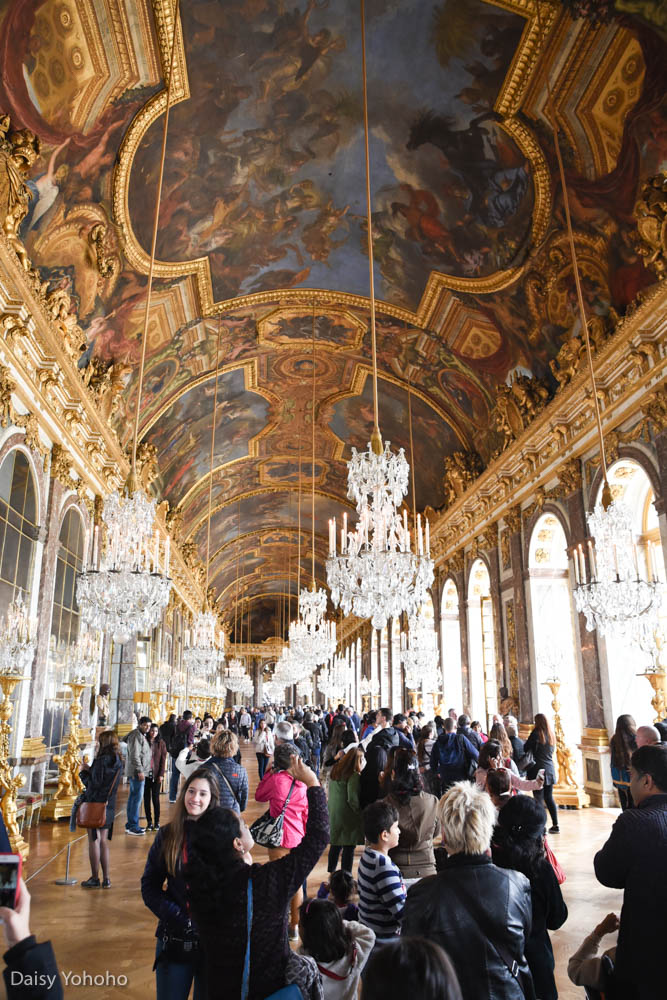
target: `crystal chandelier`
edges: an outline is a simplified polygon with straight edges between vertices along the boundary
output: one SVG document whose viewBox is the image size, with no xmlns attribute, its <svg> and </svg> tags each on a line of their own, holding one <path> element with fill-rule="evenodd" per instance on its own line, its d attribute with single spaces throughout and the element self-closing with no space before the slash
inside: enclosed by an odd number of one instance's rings
<svg viewBox="0 0 667 1000">
<path fill-rule="evenodd" d="M 294 660 L 298 662 L 300 677 L 304 671 L 312 673 L 318 665 L 327 661 L 336 650 L 336 623 L 326 618 L 327 595 L 323 588 L 317 589 L 310 589 L 303 588 L 299 598 L 299 619 L 289 625 L 289 645 Z"/>
<path fill-rule="evenodd" d="M 333 519 L 329 526 L 329 557 L 326 565 L 328 583 L 334 605 L 341 606 L 345 614 L 353 613 L 362 618 L 371 618 L 373 627 L 381 630 L 389 620 L 404 612 L 413 613 L 420 607 L 433 580 L 433 563 L 430 557 L 428 520 L 424 540 L 420 524 L 417 536 L 417 552 L 411 551 L 411 540 L 405 513 L 402 521 L 397 510 L 407 491 L 409 470 L 402 448 L 396 455 L 391 452 L 389 440 L 383 445 L 379 427 L 374 279 L 373 236 L 371 199 L 364 4 L 361 6 L 361 27 L 367 231 L 369 273 L 374 425 L 367 452 L 358 453 L 354 447 L 348 466 L 348 498 L 355 502 L 359 523 L 354 531 L 347 531 L 347 513 L 341 531 L 341 554 L 336 554 L 336 525 Z"/>
<path fill-rule="evenodd" d="M 412 614 L 421 606 L 433 581 L 433 562 L 430 556 L 429 524 L 427 519 L 424 533 L 418 516 L 417 551 L 413 553 L 405 509 L 402 520 L 397 509 L 407 491 L 408 465 L 402 448 L 394 455 L 386 441 L 384 450 L 379 453 L 369 444 L 368 451 L 360 454 L 353 447 L 351 460 L 348 464 L 348 497 L 356 502 L 359 519 L 355 531 L 348 531 L 346 513 L 341 531 L 341 554 L 336 553 L 336 521 L 332 519 L 329 525 L 329 557 L 327 561 L 327 575 L 333 603 L 341 606 L 346 615 L 352 613 L 362 618 L 371 618 L 373 627 L 383 629 L 389 618 L 395 618 L 404 612 Z"/>
<path fill-rule="evenodd" d="M 7 609 L 6 616 L 0 625 L 0 673 L 22 677 L 30 675 L 36 647 L 37 619 L 29 614 L 23 598 L 23 593 L 19 589 L 14 600 Z"/>
<path fill-rule="evenodd" d="M 411 690 L 416 690 L 421 687 L 427 691 L 438 690 L 440 686 L 439 653 L 436 632 L 421 609 L 417 615 L 409 617 L 408 632 L 401 632 L 401 641 L 400 658 L 405 670 L 405 684 Z"/>
<path fill-rule="evenodd" d="M 95 528 L 92 565 L 77 577 L 76 594 L 82 620 L 90 626 L 112 634 L 116 642 L 126 643 L 133 634 L 150 631 L 158 623 L 167 604 L 171 585 L 169 574 L 169 537 L 162 555 L 158 530 L 153 541 L 156 505 L 139 486 L 137 475 L 137 451 L 142 394 L 148 338 L 152 288 L 172 89 L 178 18 L 176 16 L 171 42 L 171 51 L 162 147 L 154 211 L 152 240 L 145 305 L 132 444 L 131 471 L 122 493 L 115 491 L 106 498 L 102 516 L 107 535 L 106 549 L 102 544 L 98 560 L 97 527 Z"/>
<path fill-rule="evenodd" d="M 101 637 L 98 631 L 79 628 L 77 639 L 70 652 L 70 682 L 78 683 L 87 685 L 92 683 L 101 660 Z"/>
<path fill-rule="evenodd" d="M 319 688 L 330 701 L 344 696 L 352 680 L 352 673 L 347 660 L 343 657 L 336 655 L 327 667 L 323 668 L 319 674 L 317 683 Z"/>
<path fill-rule="evenodd" d="M 106 546 L 98 545 L 98 527 L 95 528 L 92 565 L 77 576 L 76 595 L 82 620 L 91 628 L 111 633 L 117 643 L 127 642 L 133 634 L 150 632 L 159 621 L 168 601 L 171 584 L 169 573 L 169 536 L 162 550 L 158 530 L 153 533 L 157 501 L 148 498 L 141 489 L 132 489 L 132 475 L 124 492 L 114 491 L 105 501 L 102 517 L 106 531 Z"/>
<path fill-rule="evenodd" d="M 285 692 L 285 688 L 279 683 L 273 680 L 263 684 L 263 700 L 264 704 L 269 704 L 278 703 L 283 699 Z"/>
<path fill-rule="evenodd" d="M 199 674 L 215 673 L 224 660 L 224 652 L 218 642 L 218 623 L 217 618 L 211 610 L 204 610 L 196 615 L 190 633 L 190 640 L 183 653 L 183 658 L 187 669 Z"/>
<path fill-rule="evenodd" d="M 303 698 L 307 701 L 312 698 L 313 687 L 312 678 L 298 680 L 296 687 L 297 695 Z"/>
<path fill-rule="evenodd" d="M 185 649 L 184 656 L 187 667 L 197 673 L 215 675 L 224 658 L 223 644 L 218 642 L 218 621 L 209 604 L 209 583 L 212 493 L 218 402 L 218 393 L 221 327 L 219 323 L 216 356 L 213 411 L 211 433 L 208 502 L 207 537 L 205 575 L 205 591 L 206 597 L 202 611 L 197 614 L 190 633 L 190 645 Z"/>
<path fill-rule="evenodd" d="M 312 546 L 311 554 L 312 572 L 312 582 L 311 589 L 305 588 L 300 591 L 299 600 L 299 616 L 297 621 L 290 624 L 289 631 L 289 643 L 291 652 L 294 659 L 306 673 L 311 674 L 318 665 L 326 663 L 334 653 L 336 648 L 336 624 L 326 618 L 327 596 L 325 589 L 316 587 L 315 562 L 315 436 L 316 414 L 316 365 L 315 342 L 315 307 L 313 303 L 312 326 L 312 402 L 311 425 L 312 447 L 311 492 Z M 299 462 L 299 540 L 300 534 L 301 466 Z"/>
<path fill-rule="evenodd" d="M 595 546 L 588 542 L 589 569 L 588 573 L 581 544 L 574 552 L 576 586 L 574 592 L 576 609 L 585 615 L 587 630 L 598 629 L 602 636 L 617 635 L 643 645 L 652 640 L 658 625 L 663 586 L 658 580 L 652 557 L 648 557 L 646 579 L 640 573 L 640 562 L 634 538 L 631 513 L 627 506 L 614 499 L 605 510 L 601 502 L 587 516 L 590 533 L 595 539 Z"/>
</svg>

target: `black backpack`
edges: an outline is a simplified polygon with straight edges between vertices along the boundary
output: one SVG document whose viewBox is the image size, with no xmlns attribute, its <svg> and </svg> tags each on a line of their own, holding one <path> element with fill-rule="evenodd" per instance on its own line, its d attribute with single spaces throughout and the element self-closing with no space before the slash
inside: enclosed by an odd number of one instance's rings
<svg viewBox="0 0 667 1000">
<path fill-rule="evenodd" d="M 182 730 L 177 727 L 172 736 L 169 745 L 169 753 L 173 758 L 177 758 L 181 751 L 187 746 L 188 740 L 188 730 Z"/>
</svg>

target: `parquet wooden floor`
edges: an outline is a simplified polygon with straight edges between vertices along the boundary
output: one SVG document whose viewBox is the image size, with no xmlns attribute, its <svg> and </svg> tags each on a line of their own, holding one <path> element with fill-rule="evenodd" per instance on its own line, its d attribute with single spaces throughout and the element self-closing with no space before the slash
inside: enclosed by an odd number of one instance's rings
<svg viewBox="0 0 667 1000">
<path fill-rule="evenodd" d="M 117 819 L 111 847 L 111 890 L 83 890 L 79 883 L 90 875 L 86 839 L 79 839 L 72 848 L 70 874 L 79 880 L 75 886 L 57 886 L 54 880 L 64 874 L 65 854 L 38 870 L 69 841 L 79 838 L 81 833 L 71 834 L 65 821 L 56 824 L 41 823 L 28 835 L 31 850 L 26 869 L 32 900 L 32 928 L 39 940 L 51 938 L 61 971 L 65 973 L 127 977 L 127 986 L 73 985 L 71 980 L 65 996 L 90 1000 L 146 1000 L 155 995 L 153 965 L 156 919 L 142 903 L 139 881 L 151 840 L 151 833 L 140 839 L 124 835 L 124 811 Z M 552 934 L 560 998 L 571 1000 L 584 994 L 569 983 L 566 972 L 567 959 L 602 916 L 612 909 L 619 913 L 623 893 L 599 886 L 592 872 L 592 857 L 606 839 L 617 810 L 588 809 L 561 812 L 561 835 L 550 840 L 568 876 L 563 888 L 570 915 L 563 929 Z M 246 818 L 251 823 L 265 807 L 253 801 L 257 778 L 256 758 L 250 746 L 241 748 L 250 779 L 251 792 Z M 326 875 L 326 853 L 308 880 L 313 894 Z M 162 822 L 168 822 L 170 807 L 166 795 L 162 797 Z M 124 787 L 119 796 L 119 806 L 123 808 L 128 794 Z M 265 860 L 265 852 L 255 847 L 257 860 Z"/>
</svg>

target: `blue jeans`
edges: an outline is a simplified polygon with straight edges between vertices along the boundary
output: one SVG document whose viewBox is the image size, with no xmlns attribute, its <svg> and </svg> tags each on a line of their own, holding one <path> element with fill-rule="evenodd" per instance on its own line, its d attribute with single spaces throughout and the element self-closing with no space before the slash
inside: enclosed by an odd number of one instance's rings
<svg viewBox="0 0 667 1000">
<path fill-rule="evenodd" d="M 172 768 L 170 777 L 169 788 L 169 801 L 175 801 L 178 796 L 178 788 L 180 777 L 180 772 L 177 767 L 175 758 L 172 758 L 171 764 Z"/>
<path fill-rule="evenodd" d="M 139 828 L 139 812 L 144 790 L 144 779 L 129 778 L 129 792 L 126 809 L 127 813 L 127 817 L 126 828 L 135 830 Z"/>
<path fill-rule="evenodd" d="M 312 756 L 313 768 L 319 778 L 320 768 L 321 745 L 313 748 Z"/>
<path fill-rule="evenodd" d="M 175 962 L 160 958 L 163 948 L 162 941 L 158 938 L 156 945 L 156 1000 L 187 1000 L 194 980 L 194 993 L 193 1000 L 206 1000 L 206 991 L 204 982 L 203 971 L 198 966 L 187 963 Z"/>
<path fill-rule="evenodd" d="M 267 763 L 269 758 L 265 754 L 261 753 L 256 753 L 257 760 L 258 764 L 258 770 L 259 780 L 261 781 L 264 776 L 266 769 Z"/>
</svg>

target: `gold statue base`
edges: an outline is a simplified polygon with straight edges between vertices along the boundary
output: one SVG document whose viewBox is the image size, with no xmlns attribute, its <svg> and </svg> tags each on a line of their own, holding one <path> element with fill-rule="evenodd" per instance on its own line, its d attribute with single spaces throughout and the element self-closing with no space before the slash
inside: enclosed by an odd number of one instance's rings
<svg viewBox="0 0 667 1000">
<path fill-rule="evenodd" d="M 553 793 L 554 799 L 558 806 L 581 809 L 580 808 L 590 807 L 591 802 L 590 797 L 583 789 L 577 786 L 562 785 L 558 784 L 553 787 Z"/>
<path fill-rule="evenodd" d="M 63 818 L 69 818 L 76 796 L 67 796 L 59 799 L 53 798 L 43 806 L 40 816 L 41 820 L 56 822 Z"/>
</svg>

